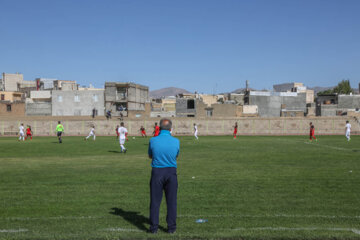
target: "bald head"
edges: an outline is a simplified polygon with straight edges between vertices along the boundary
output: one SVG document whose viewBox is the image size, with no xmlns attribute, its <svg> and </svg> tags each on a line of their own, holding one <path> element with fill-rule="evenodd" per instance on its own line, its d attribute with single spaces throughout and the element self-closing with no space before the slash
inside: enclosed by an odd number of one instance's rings
<svg viewBox="0 0 360 240">
<path fill-rule="evenodd" d="M 164 118 L 160 120 L 160 130 L 166 130 L 170 131 L 172 127 L 172 121 L 169 119 Z"/>
</svg>

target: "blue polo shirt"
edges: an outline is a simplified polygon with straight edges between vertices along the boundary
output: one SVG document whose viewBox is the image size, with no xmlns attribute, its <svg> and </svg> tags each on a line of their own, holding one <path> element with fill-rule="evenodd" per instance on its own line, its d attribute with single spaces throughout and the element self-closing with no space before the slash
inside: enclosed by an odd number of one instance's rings
<svg viewBox="0 0 360 240">
<path fill-rule="evenodd" d="M 166 130 L 161 130 L 160 134 L 156 137 L 151 138 L 149 142 L 149 146 L 148 151 L 149 156 L 152 156 L 152 161 L 151 166 L 154 168 L 163 168 L 172 167 L 177 168 L 177 156 L 179 155 L 180 147 L 180 142 L 178 139 L 171 136 L 170 131 Z"/>
</svg>

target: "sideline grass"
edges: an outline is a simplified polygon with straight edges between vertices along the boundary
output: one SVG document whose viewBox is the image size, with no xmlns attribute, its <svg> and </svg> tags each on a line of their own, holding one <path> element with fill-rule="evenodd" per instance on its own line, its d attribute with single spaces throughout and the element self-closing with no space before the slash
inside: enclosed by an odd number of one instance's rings
<svg viewBox="0 0 360 240">
<path fill-rule="evenodd" d="M 127 142 L 128 154 L 119 154 L 120 148 L 114 137 L 97 137 L 96 142 L 90 141 L 85 142 L 81 137 L 64 137 L 64 144 L 58 144 L 55 137 L 36 137 L 31 141 L 17 142 L 15 138 L 0 138 L 0 239 L 58 239 L 179 238 L 207 238 L 282 239 L 286 238 L 303 239 L 360 239 L 360 209 L 360 137 L 356 136 L 348 143 L 344 136 L 320 136 L 318 143 L 308 143 L 305 136 L 264 137 L 260 136 L 241 136 L 235 141 L 230 136 L 202 137 L 197 142 L 191 137 L 181 137 L 181 154 L 178 160 L 179 189 L 178 194 L 178 232 L 171 236 L 161 231 L 155 236 L 147 234 L 148 222 L 150 161 L 147 157 L 148 140 L 137 137 Z M 166 228 L 166 205 L 163 199 L 160 220 L 161 227 Z M 200 224 L 194 223 L 197 218 L 209 219 L 207 223 Z"/>
</svg>

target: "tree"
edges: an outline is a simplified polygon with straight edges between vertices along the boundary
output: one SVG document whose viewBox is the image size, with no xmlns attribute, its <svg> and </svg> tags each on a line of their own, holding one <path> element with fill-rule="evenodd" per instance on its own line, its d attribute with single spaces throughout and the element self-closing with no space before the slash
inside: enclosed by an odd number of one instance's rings
<svg viewBox="0 0 360 240">
<path fill-rule="evenodd" d="M 348 94 L 352 93 L 352 90 L 350 84 L 350 80 L 348 79 L 346 80 L 342 80 L 333 90 L 334 93 L 341 94 Z"/>
<path fill-rule="evenodd" d="M 320 92 L 317 93 L 318 96 L 330 94 L 349 94 L 353 92 L 350 85 L 350 81 L 348 78 L 347 80 L 343 79 L 342 81 L 338 83 L 338 84 L 335 88 L 327 90 Z"/>
</svg>

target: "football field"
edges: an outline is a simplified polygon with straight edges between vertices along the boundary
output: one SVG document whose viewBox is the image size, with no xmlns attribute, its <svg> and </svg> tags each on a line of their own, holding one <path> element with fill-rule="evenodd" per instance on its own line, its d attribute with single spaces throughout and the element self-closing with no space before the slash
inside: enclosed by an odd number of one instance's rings
<svg viewBox="0 0 360 240">
<path fill-rule="evenodd" d="M 351 141 L 347 142 L 345 136 L 319 136 L 319 142 L 308 143 L 308 136 L 240 136 L 234 141 L 231 136 L 201 136 L 196 142 L 193 137 L 180 137 L 181 147 L 178 163 L 178 205 L 177 232 L 173 235 L 166 234 L 166 202 L 163 198 L 160 216 L 161 229 L 158 234 L 152 235 L 146 232 L 148 228 L 149 200 L 150 160 L 147 155 L 148 138 L 130 137 L 126 145 L 128 152 L 123 154 L 115 137 L 97 137 L 96 141 L 84 141 L 82 137 L 64 137 L 62 144 L 58 144 L 56 137 L 34 137 L 32 141 L 18 142 L 16 137 L 0 138 L 0 239 L 141 239 L 148 238 L 161 239 L 194 238 L 215 239 L 228 238 L 261 239 L 360 239 L 360 136 L 353 136 Z M 206 223 L 196 223 L 196 219 L 207 219 Z"/>
</svg>

